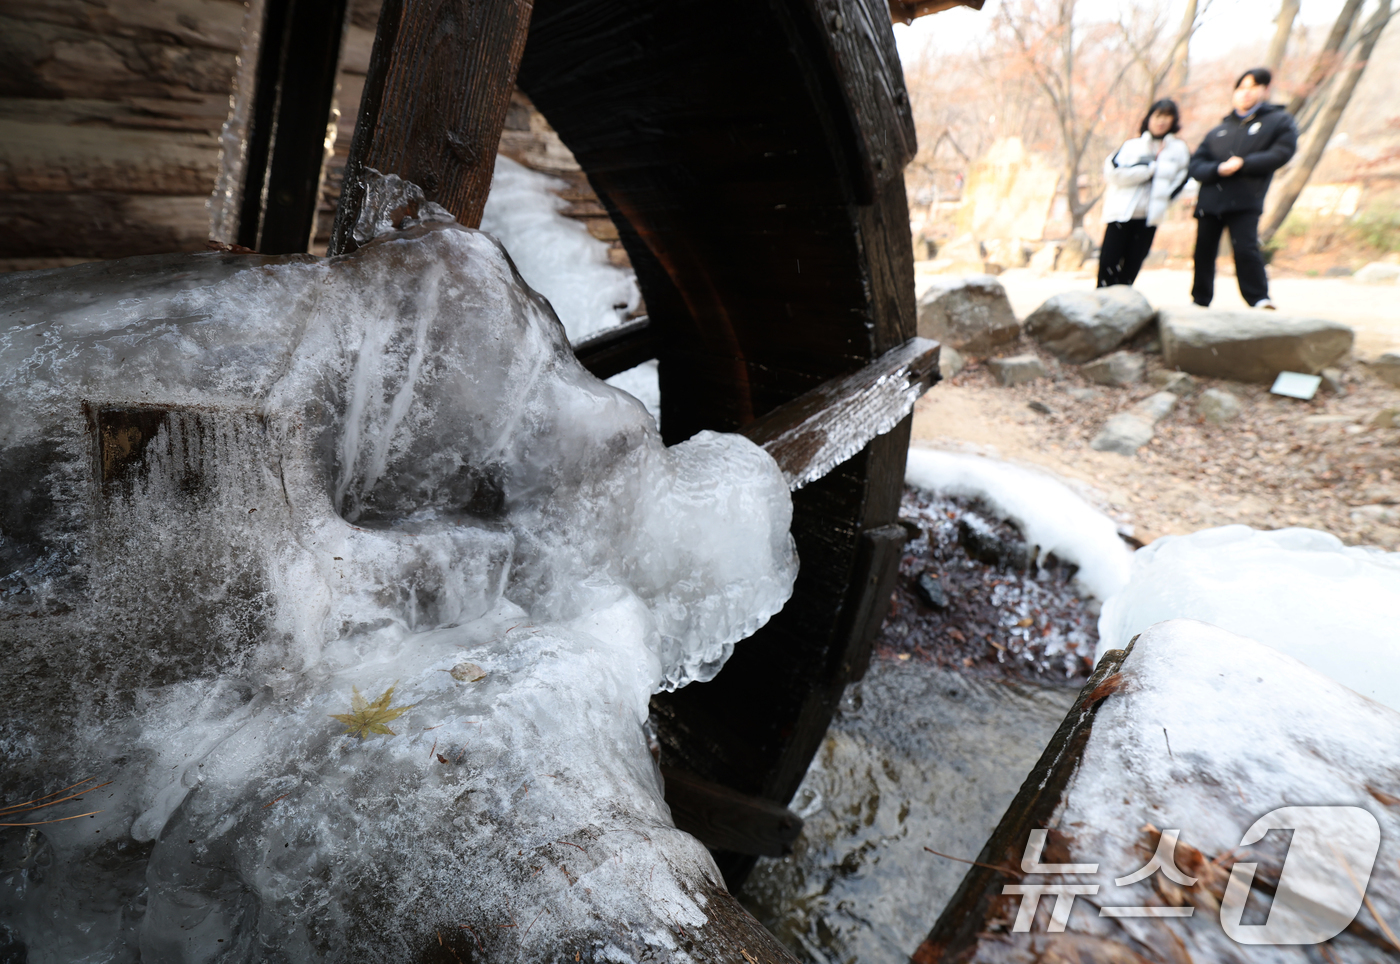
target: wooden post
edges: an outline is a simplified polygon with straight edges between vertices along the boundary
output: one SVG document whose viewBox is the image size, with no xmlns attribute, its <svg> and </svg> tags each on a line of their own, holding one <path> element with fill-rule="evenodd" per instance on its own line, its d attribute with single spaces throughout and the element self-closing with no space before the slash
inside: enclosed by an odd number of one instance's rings
<svg viewBox="0 0 1400 964">
<path fill-rule="evenodd" d="M 489 190 L 499 140 L 529 26 L 534 0 L 386 0 L 381 14 L 329 249 L 331 255 L 353 251 L 361 242 L 354 237 L 372 170 L 397 176 L 422 188 L 425 200 L 438 203 L 465 225 L 478 227 Z"/>
<path fill-rule="evenodd" d="M 325 151 L 326 132 L 333 100 L 347 9 L 347 0 L 271 0 L 267 3 L 260 44 L 237 238 L 240 245 L 265 254 L 306 253 L 313 233 Z"/>
</svg>

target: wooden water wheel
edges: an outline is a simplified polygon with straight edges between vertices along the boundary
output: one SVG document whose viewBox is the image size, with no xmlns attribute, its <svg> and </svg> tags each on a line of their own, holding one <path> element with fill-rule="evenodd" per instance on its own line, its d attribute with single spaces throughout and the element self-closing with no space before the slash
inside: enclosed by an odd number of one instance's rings
<svg viewBox="0 0 1400 964">
<path fill-rule="evenodd" d="M 331 245 L 332 255 L 355 248 L 355 227 L 372 172 L 400 175 L 469 226 L 479 224 L 511 91 L 517 81 L 574 154 L 618 229 L 648 305 L 647 319 L 577 346 L 581 361 L 603 378 L 653 358 L 659 360 L 663 437 L 674 444 L 703 429 L 744 432 L 774 452 L 795 488 L 793 523 L 802 570 L 784 611 L 738 649 L 716 680 L 655 697 L 652 707 L 673 814 L 711 848 L 730 888 L 737 889 L 760 853 L 779 853 L 801 825 L 785 808 L 820 744 L 845 685 L 862 675 L 888 600 L 906 530 L 896 524 L 913 399 L 936 378 L 937 345 L 915 338 L 913 257 L 902 169 L 915 151 L 914 128 L 884 0 L 388 0 L 383 7 Z M 292 0 L 265 37 L 240 239 L 267 252 L 304 250 L 321 150 L 319 137 L 309 137 L 292 92 L 333 90 L 335 57 L 298 58 L 298 50 L 333 50 L 344 5 Z M 715 958 L 739 958 L 715 945 Z"/>
</svg>

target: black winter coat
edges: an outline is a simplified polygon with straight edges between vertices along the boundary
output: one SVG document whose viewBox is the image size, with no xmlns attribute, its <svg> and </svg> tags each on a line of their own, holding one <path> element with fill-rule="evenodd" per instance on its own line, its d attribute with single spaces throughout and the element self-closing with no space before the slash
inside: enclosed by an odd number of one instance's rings
<svg viewBox="0 0 1400 964">
<path fill-rule="evenodd" d="M 1280 105 L 1264 104 L 1246 119 L 1232 113 L 1207 134 L 1191 158 L 1188 174 L 1201 184 L 1196 214 L 1218 215 L 1240 211 L 1262 212 L 1264 200 L 1274 172 L 1292 158 L 1297 148 L 1298 131 L 1291 115 Z M 1232 156 L 1243 157 L 1244 163 L 1240 170 L 1228 177 L 1220 177 L 1218 165 Z"/>
</svg>

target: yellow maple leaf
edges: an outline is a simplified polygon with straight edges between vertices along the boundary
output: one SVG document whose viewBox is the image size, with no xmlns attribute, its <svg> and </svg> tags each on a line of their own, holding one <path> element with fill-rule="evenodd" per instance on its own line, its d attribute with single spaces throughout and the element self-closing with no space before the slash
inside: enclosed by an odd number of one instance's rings
<svg viewBox="0 0 1400 964">
<path fill-rule="evenodd" d="M 396 682 L 373 702 L 367 702 L 355 686 L 353 689 L 351 714 L 329 714 L 335 719 L 347 726 L 346 734 L 355 736 L 361 739 L 373 734 L 398 735 L 385 724 L 400 716 L 416 704 L 394 707 L 390 705 Z"/>
</svg>

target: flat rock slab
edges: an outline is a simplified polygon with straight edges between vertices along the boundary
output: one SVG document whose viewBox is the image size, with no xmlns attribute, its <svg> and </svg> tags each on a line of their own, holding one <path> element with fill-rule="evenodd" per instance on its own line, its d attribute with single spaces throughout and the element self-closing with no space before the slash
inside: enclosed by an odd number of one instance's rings
<svg viewBox="0 0 1400 964">
<path fill-rule="evenodd" d="M 1155 316 L 1152 307 L 1141 293 L 1127 285 L 1117 285 L 1089 292 L 1079 291 L 1065 292 L 1051 297 L 1025 319 L 1025 331 L 1063 361 L 1078 363 L 1089 361 L 1113 350 L 1147 326 Z"/>
<path fill-rule="evenodd" d="M 918 336 L 934 339 L 967 355 L 984 358 L 1000 346 L 1013 341 L 1019 336 L 1020 327 L 1002 284 L 992 275 L 980 274 L 960 277 L 936 278 L 931 286 L 919 300 L 917 312 Z"/>
<path fill-rule="evenodd" d="M 1110 418 L 1098 436 L 1090 442 L 1092 448 L 1099 451 L 1109 451 L 1128 456 L 1134 455 L 1136 451 L 1151 440 L 1155 432 L 1155 425 L 1171 412 L 1178 401 L 1178 396 L 1169 391 L 1160 391 L 1144 399 L 1127 412 L 1121 413 Z"/>
<path fill-rule="evenodd" d="M 1049 372 L 1037 356 L 1028 354 L 996 359 L 988 361 L 988 367 L 1001 386 L 1012 386 L 1032 382 L 1048 376 Z"/>
<path fill-rule="evenodd" d="M 1334 321 L 1285 315 L 1263 310 L 1220 311 L 1190 307 L 1186 309 L 1163 309 L 1158 316 L 1165 365 L 1199 375 L 1256 383 L 1272 383 L 1281 370 L 1317 374 L 1351 349 L 1355 338 L 1352 328 Z"/>
<path fill-rule="evenodd" d="M 1141 355 L 1125 351 L 1118 351 L 1085 364 L 1080 371 L 1087 378 L 1095 383 L 1116 387 L 1124 387 L 1139 382 L 1142 378 L 1145 363 Z"/>
</svg>

